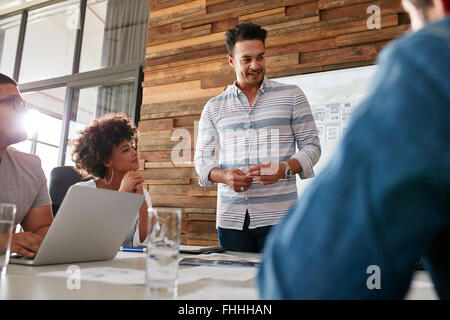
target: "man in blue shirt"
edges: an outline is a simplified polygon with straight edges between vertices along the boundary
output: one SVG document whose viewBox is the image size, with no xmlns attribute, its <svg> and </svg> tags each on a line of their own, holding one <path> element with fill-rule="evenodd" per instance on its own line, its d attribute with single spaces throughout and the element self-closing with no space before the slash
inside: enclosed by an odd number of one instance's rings
<svg viewBox="0 0 450 320">
<path fill-rule="evenodd" d="M 328 167 L 319 174 L 281 224 L 274 228 L 267 241 L 258 278 L 259 291 L 262 299 L 399 299 L 405 296 L 409 288 L 416 261 L 423 256 L 426 268 L 430 273 L 440 298 L 450 298 L 450 31 L 449 0 L 403 0 L 403 6 L 411 14 L 412 28 L 418 30 L 396 41 L 383 51 L 379 58 L 379 69 L 368 95 L 355 112 L 351 123 Z"/>
</svg>

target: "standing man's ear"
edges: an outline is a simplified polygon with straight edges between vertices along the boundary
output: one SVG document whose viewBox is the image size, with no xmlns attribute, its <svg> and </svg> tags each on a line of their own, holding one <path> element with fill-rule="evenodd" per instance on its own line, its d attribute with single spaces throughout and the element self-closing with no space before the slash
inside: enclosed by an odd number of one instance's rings
<svg viewBox="0 0 450 320">
<path fill-rule="evenodd" d="M 229 64 L 230 64 L 231 67 L 235 68 L 235 64 L 234 59 L 231 55 L 227 55 L 227 59 Z"/>
</svg>

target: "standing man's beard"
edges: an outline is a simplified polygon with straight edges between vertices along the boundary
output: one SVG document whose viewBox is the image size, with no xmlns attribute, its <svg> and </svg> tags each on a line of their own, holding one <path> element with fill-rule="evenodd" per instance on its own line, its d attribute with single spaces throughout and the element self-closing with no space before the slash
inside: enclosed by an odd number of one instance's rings
<svg viewBox="0 0 450 320">
<path fill-rule="evenodd" d="M 254 85 L 260 84 L 264 78 L 265 70 L 263 69 L 257 69 L 259 70 L 254 70 L 245 72 L 245 78 L 247 82 L 248 83 Z"/>
</svg>

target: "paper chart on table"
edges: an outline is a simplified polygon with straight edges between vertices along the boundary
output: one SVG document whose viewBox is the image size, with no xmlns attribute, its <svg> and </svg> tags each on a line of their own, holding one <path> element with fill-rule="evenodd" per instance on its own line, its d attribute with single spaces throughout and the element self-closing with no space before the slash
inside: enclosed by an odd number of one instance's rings
<svg viewBox="0 0 450 320">
<path fill-rule="evenodd" d="M 195 266 L 193 267 L 179 270 L 179 284 L 185 283 L 192 282 L 204 279 L 227 280 L 239 281 L 243 282 L 251 280 L 255 278 L 257 274 L 257 268 L 247 268 L 244 270 L 237 272 L 236 273 L 236 269 L 225 267 L 216 267 L 212 268 L 208 266 Z"/>
<path fill-rule="evenodd" d="M 250 257 L 227 254 L 214 253 L 212 254 L 202 254 L 198 255 L 186 256 L 180 259 L 180 265 L 210 266 L 231 267 L 257 267 L 260 262 L 260 258 L 256 257 Z"/>
<path fill-rule="evenodd" d="M 145 285 L 145 271 L 141 270 L 110 267 L 96 267 L 94 268 L 90 268 L 80 269 L 80 273 L 81 281 L 92 281 L 114 284 Z M 181 269 L 179 271 L 179 284 L 187 283 L 197 281 L 203 279 L 207 279 L 226 280 L 233 279 L 233 281 L 247 281 L 255 278 L 257 273 L 257 268 L 249 268 L 244 272 L 236 273 L 235 269 L 231 269 L 227 267 L 216 267 L 212 268 L 207 266 L 196 266 L 191 268 Z M 68 278 L 71 274 L 66 271 L 53 271 L 40 273 L 37 276 L 57 277 L 62 278 Z"/>
<path fill-rule="evenodd" d="M 80 269 L 80 277 L 81 281 L 92 281 L 116 284 L 121 284 L 138 285 L 145 284 L 145 271 L 141 270 L 121 268 L 111 267 L 96 267 L 92 268 L 86 268 Z M 64 278 L 68 278 L 72 274 L 67 271 L 53 271 L 49 272 L 38 273 L 38 276 L 58 277 Z"/>
</svg>

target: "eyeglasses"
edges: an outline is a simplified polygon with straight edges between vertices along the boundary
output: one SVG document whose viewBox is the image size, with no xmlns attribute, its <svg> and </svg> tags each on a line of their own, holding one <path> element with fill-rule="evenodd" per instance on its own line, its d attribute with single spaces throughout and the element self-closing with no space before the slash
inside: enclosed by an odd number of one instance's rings
<svg viewBox="0 0 450 320">
<path fill-rule="evenodd" d="M 27 109 L 26 102 L 19 97 L 17 96 L 11 96 L 6 98 L 0 99 L 0 103 L 4 103 L 7 102 L 11 103 L 11 104 L 16 111 L 26 111 Z"/>
</svg>

